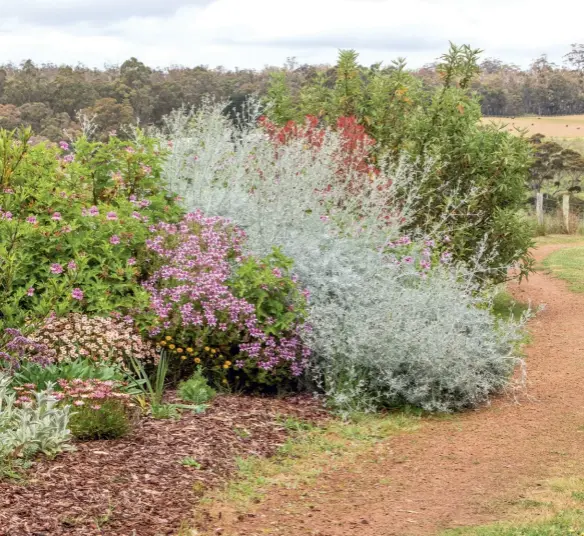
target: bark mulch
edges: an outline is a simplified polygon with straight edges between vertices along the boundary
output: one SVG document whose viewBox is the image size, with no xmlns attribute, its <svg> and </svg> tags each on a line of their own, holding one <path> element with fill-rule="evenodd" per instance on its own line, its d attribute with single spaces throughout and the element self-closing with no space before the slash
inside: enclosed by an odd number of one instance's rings
<svg viewBox="0 0 584 536">
<path fill-rule="evenodd" d="M 181 420 L 142 420 L 131 436 L 120 440 L 77 443 L 77 451 L 58 456 L 55 460 L 40 460 L 31 468 L 23 482 L 0 481 L 0 536 L 95 536 L 154 536 L 175 534 L 183 522 L 191 517 L 198 499 L 207 488 L 219 485 L 235 470 L 237 456 L 270 456 L 286 441 L 287 433 L 278 416 L 293 416 L 311 421 L 320 420 L 325 416 L 316 400 L 306 397 L 284 399 L 220 396 L 204 414 L 183 413 Z M 193 458 L 201 465 L 200 469 L 180 464 L 185 457 Z"/>
</svg>

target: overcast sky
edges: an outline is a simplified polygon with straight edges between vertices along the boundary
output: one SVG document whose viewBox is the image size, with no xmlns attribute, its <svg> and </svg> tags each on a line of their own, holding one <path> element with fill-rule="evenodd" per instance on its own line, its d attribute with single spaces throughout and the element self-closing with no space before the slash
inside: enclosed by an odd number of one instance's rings
<svg viewBox="0 0 584 536">
<path fill-rule="evenodd" d="M 584 41 L 584 3 L 580 0 L 368 0 L 0 0 L 0 62 L 18 62 L 30 58 L 39 63 L 81 63 L 94 67 L 120 63 L 133 55 L 150 66 L 201 65 L 247 68 L 261 68 L 266 65 L 282 65 L 288 57 L 296 57 L 299 63 L 334 63 L 339 48 L 355 48 L 360 52 L 362 63 L 386 62 L 403 55 L 411 66 L 419 66 L 434 60 L 447 49 L 449 40 L 459 44 L 466 43 L 485 49 L 484 57 L 495 57 L 524 66 L 544 52 L 552 61 L 561 62 L 571 43 Z"/>
</svg>

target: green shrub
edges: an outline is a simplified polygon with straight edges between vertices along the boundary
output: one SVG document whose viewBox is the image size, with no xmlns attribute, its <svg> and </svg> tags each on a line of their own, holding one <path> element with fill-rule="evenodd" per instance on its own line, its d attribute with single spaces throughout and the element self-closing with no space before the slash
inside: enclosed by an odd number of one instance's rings
<svg viewBox="0 0 584 536">
<path fill-rule="evenodd" d="M 128 311 L 147 305 L 147 294 L 140 284 L 145 268 L 142 264 L 149 225 L 162 219 L 171 220 L 181 213 L 174 200 L 163 188 L 160 176 L 161 155 L 152 140 L 139 135 L 137 141 L 130 142 L 111 137 L 107 143 L 91 142 L 82 137 L 70 145 L 62 141 L 61 149 L 42 145 L 30 146 L 30 131 L 15 134 L 0 130 L 0 172 L 2 181 L 0 193 L 0 317 L 4 326 L 21 326 L 27 313 L 41 308 L 45 315 L 52 310 L 60 316 L 74 311 L 102 315 L 115 311 Z"/>
<path fill-rule="evenodd" d="M 128 408 L 124 403 L 118 400 L 107 400 L 99 405 L 86 405 L 79 407 L 75 407 L 71 414 L 70 427 L 72 433 L 78 440 L 95 440 L 116 439 L 127 435 L 131 428 L 130 419 L 128 415 Z"/>
<path fill-rule="evenodd" d="M 216 391 L 210 386 L 209 386 L 201 368 L 199 367 L 191 378 L 179 384 L 178 390 L 178 394 L 181 400 L 198 405 L 205 404 L 211 401 L 216 395 Z"/>
<path fill-rule="evenodd" d="M 482 276 L 496 280 L 507 279 L 507 267 L 517 261 L 522 276 L 532 268 L 532 260 L 529 251 L 533 245 L 527 223 L 516 216 L 524 202 L 531 157 L 531 151 L 527 140 L 504 131 L 500 127 L 481 125 L 481 110 L 479 97 L 473 90 L 473 84 L 479 71 L 478 62 L 479 51 L 466 46 L 451 46 L 437 67 L 442 85 L 424 87 L 420 79 L 407 71 L 403 59 L 385 68 L 379 64 L 368 69 L 359 65 L 357 53 L 349 50 L 341 51 L 336 69 L 329 70 L 328 80 L 318 77 L 303 87 L 295 104 L 286 88 L 284 73 L 273 77 L 266 108 L 268 117 L 283 126 L 292 115 L 300 123 L 307 114 L 314 114 L 335 128 L 343 117 L 353 116 L 378 143 L 369 159 L 382 168 L 387 161 L 394 163 L 401 159 L 409 161 L 420 178 L 411 186 L 418 191 L 412 200 L 410 186 L 403 195 L 410 198 L 410 217 L 408 232 L 419 230 L 431 235 L 450 236 L 452 240 L 449 249 L 457 260 L 474 263 L 477 255 L 481 255 Z M 315 106 L 314 96 L 319 96 Z"/>
</svg>

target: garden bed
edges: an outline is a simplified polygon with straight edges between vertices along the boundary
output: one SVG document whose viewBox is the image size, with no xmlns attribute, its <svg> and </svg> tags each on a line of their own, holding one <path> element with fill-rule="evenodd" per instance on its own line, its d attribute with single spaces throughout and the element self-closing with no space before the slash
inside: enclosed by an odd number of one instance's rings
<svg viewBox="0 0 584 536">
<path fill-rule="evenodd" d="M 254 456 L 271 456 L 286 439 L 287 432 L 282 423 L 282 416 L 291 416 L 312 421 L 324 418 L 325 413 L 313 398 L 268 399 L 231 396 L 217 397 L 210 410 L 202 414 L 184 413 L 180 420 L 162 420 L 144 419 L 129 437 L 119 440 L 76 443 L 76 451 L 60 455 L 56 459 L 39 461 L 28 471 L 23 481 L 0 481 L 0 536 L 53 536 L 68 535 L 149 536 L 174 534 L 191 515 L 197 500 L 208 487 L 221 485 L 235 468 L 237 457 Z M 180 462 L 191 459 L 190 466 Z"/>
</svg>

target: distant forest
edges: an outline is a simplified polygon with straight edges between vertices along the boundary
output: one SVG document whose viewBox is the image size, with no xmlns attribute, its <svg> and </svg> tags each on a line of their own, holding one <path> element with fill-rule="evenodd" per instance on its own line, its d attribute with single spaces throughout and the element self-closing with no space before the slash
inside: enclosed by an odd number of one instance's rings
<svg viewBox="0 0 584 536">
<path fill-rule="evenodd" d="M 133 57 L 121 65 L 102 69 L 91 69 L 81 65 L 76 66 L 38 65 L 29 60 L 19 65 L 8 64 L 0 66 L 0 128 L 10 129 L 30 125 L 38 137 L 56 140 L 60 138 L 64 129 L 79 130 L 78 111 L 94 118 L 99 134 L 103 136 L 125 124 L 158 124 L 163 116 L 182 105 L 197 106 L 206 94 L 239 105 L 251 94 L 264 96 L 269 88 L 272 73 L 284 72 L 293 91 L 311 80 L 323 75 L 334 83 L 335 67 L 324 65 L 299 65 L 291 58 L 284 67 L 267 67 L 263 71 L 199 67 L 190 68 L 178 66 L 162 70 L 151 68 Z M 526 71 L 496 59 L 485 59 L 481 65 L 481 73 L 474 83 L 474 90 L 480 95 L 483 115 L 515 116 L 527 114 L 547 115 L 584 114 L 584 44 L 573 44 L 562 66 L 550 62 L 545 55 L 535 60 Z M 429 89 L 439 83 L 439 74 L 434 63 L 412 71 Z M 362 69 L 393 68 L 376 65 Z"/>
</svg>

